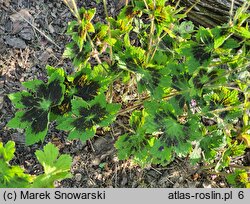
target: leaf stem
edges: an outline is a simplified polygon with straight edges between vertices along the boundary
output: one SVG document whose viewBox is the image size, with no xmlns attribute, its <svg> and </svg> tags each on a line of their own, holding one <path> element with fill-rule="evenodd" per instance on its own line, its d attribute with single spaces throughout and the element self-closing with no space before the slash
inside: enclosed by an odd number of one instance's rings
<svg viewBox="0 0 250 204">
<path fill-rule="evenodd" d="M 90 43 L 94 53 L 93 57 L 97 60 L 98 64 L 100 64 L 107 73 L 108 73 L 108 71 L 105 67 L 104 65 L 103 67 L 102 61 L 100 59 L 98 53 L 99 55 L 99 53 L 96 48 L 93 42 L 88 33 L 86 35 Z"/>
<path fill-rule="evenodd" d="M 153 59 L 158 48 L 158 46 L 161 41 L 167 34 L 168 33 L 164 33 L 161 37 L 158 37 L 158 40 L 155 46 L 155 48 L 151 56 L 150 61 L 150 63 Z"/>
<path fill-rule="evenodd" d="M 235 109 L 243 109 L 244 107 L 244 106 L 242 103 L 241 105 L 235 106 L 230 106 L 225 108 L 221 108 L 214 110 L 206 112 L 208 113 L 212 113 L 213 114 L 220 113 L 225 111 L 229 111 Z"/>
<path fill-rule="evenodd" d="M 250 166 L 242 166 L 234 164 L 229 164 L 229 167 L 233 168 L 242 169 L 249 171 L 250 171 Z"/>
<path fill-rule="evenodd" d="M 152 52 L 152 45 L 154 33 L 155 27 L 154 22 L 155 18 L 154 15 L 151 14 L 150 18 L 151 22 L 150 29 L 149 37 L 148 50 L 146 60 L 146 66 L 149 62 L 149 59 Z M 155 0 L 154 1 L 154 9 L 155 7 Z"/>
<path fill-rule="evenodd" d="M 149 10 L 149 8 L 146 1 L 147 0 L 143 0 L 147 10 Z"/>
<path fill-rule="evenodd" d="M 197 5 L 200 1 L 201 0 L 197 0 L 184 14 L 185 16 Z"/>
<path fill-rule="evenodd" d="M 178 0 L 176 4 L 174 9 L 176 10 L 180 3 L 180 0 Z"/>
<path fill-rule="evenodd" d="M 108 19 L 109 17 L 108 13 L 106 0 L 103 0 L 104 10 L 106 16 L 108 27 L 108 35 L 111 40 L 112 35 L 111 34 L 111 25 Z M 109 47 L 111 64 L 113 61 L 113 54 L 112 47 L 110 44 Z"/>
<path fill-rule="evenodd" d="M 80 17 L 77 7 L 75 0 L 70 0 L 71 4 L 67 1 L 69 0 L 63 0 L 63 1 L 70 10 L 72 14 L 76 17 L 78 21 L 81 20 Z"/>
<path fill-rule="evenodd" d="M 229 13 L 230 21 L 229 19 L 229 24 L 232 25 L 233 15 L 234 4 L 234 0 L 231 0 L 231 5 Z"/>
<path fill-rule="evenodd" d="M 147 97 L 142 98 L 131 106 L 125 109 L 119 111 L 118 115 L 122 115 L 123 114 L 131 111 L 143 105 L 143 102 L 149 100 L 150 98 L 150 96 L 145 96 Z M 177 95 L 181 93 L 178 92 L 173 92 L 169 94 L 162 99 L 165 100 L 172 98 L 172 97 Z"/>
</svg>

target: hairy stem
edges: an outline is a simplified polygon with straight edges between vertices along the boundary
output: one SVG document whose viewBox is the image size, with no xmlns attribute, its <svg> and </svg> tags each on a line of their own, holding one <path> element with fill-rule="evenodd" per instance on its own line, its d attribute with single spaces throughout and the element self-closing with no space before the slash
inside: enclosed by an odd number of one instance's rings
<svg viewBox="0 0 250 204">
<path fill-rule="evenodd" d="M 67 0 L 63 0 L 63 1 L 70 10 L 71 12 L 77 19 L 79 22 L 81 20 L 80 17 L 77 7 L 77 5 L 75 1 L 76 0 L 69 0 L 71 1 Z"/>
<path fill-rule="evenodd" d="M 199 0 L 198 0 L 188 9 L 187 10 L 184 14 L 185 15 L 187 15 L 197 4 L 201 1 Z"/>
<path fill-rule="evenodd" d="M 150 63 L 149 62 L 149 59 L 151 55 L 152 50 L 152 46 L 154 34 L 155 28 L 154 22 L 155 18 L 154 15 L 151 14 L 150 18 L 151 22 L 150 29 L 149 37 L 148 50 L 146 60 L 146 64 Z M 155 0 L 154 2 L 154 8 L 155 6 Z"/>
<path fill-rule="evenodd" d="M 233 15 L 234 4 L 234 0 L 231 0 L 231 5 L 229 14 L 230 20 L 229 19 L 229 24 L 232 25 Z"/>
<path fill-rule="evenodd" d="M 107 4 L 106 0 L 103 0 L 104 9 L 107 21 L 108 27 L 108 35 L 111 40 L 112 35 L 111 34 L 111 27 L 110 23 L 108 19 L 109 17 L 107 8 Z M 113 61 L 113 55 L 112 46 L 109 46 L 111 64 Z"/>
<path fill-rule="evenodd" d="M 94 44 L 88 33 L 87 32 L 87 37 L 91 45 L 93 51 L 92 52 L 94 53 L 93 56 L 97 61 L 99 65 L 100 64 L 107 73 L 108 73 L 108 70 L 104 67 L 106 66 L 103 66 L 102 62 L 99 57 L 99 51 L 98 53 L 97 49 Z"/>
</svg>

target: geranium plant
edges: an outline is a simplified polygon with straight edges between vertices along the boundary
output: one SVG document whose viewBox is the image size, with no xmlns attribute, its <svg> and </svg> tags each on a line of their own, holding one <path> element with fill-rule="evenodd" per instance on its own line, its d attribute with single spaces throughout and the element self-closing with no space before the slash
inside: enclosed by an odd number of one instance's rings
<svg viewBox="0 0 250 204">
<path fill-rule="evenodd" d="M 249 60 L 250 34 L 248 23 L 250 15 L 247 11 L 250 3 L 246 1 L 237 11 L 231 21 L 223 25 L 212 28 L 195 27 L 193 23 L 187 20 L 182 8 L 174 7 L 166 0 L 134 0 L 131 5 L 125 6 L 116 18 L 109 17 L 106 12 L 106 23 L 93 23 L 95 8 L 90 10 L 73 8 L 68 4 L 76 19 L 69 23 L 67 34 L 71 36 L 72 40 L 66 47 L 64 56 L 72 59 L 77 71 L 75 75 L 69 76 L 61 69 L 55 69 L 50 67 L 48 72 L 49 78 L 48 83 L 37 81 L 24 83 L 25 87 L 32 90 L 15 93 L 9 96 L 16 108 L 20 109 L 9 123 L 9 127 L 26 129 L 27 145 L 43 139 L 46 134 L 49 120 L 57 120 L 58 128 L 69 132 L 69 139 L 79 138 L 84 141 L 93 137 L 97 128 L 109 126 L 119 113 L 129 112 L 131 116 L 129 127 L 131 131 L 119 136 L 115 145 L 120 159 L 132 159 L 143 166 L 154 164 L 166 165 L 173 160 L 176 156 L 189 158 L 192 163 L 205 162 L 213 164 L 210 169 L 219 172 L 230 165 L 231 158 L 244 154 L 246 148 L 249 148 L 250 135 L 249 120 Z M 135 107 L 129 107 L 118 112 L 120 106 L 112 102 L 113 83 L 128 84 L 135 87 L 138 97 Z"/>
</svg>

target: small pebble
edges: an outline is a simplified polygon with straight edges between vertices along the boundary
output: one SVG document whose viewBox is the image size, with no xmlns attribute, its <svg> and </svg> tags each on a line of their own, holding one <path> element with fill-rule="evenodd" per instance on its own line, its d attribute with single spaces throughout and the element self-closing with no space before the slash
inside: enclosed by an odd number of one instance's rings
<svg viewBox="0 0 250 204">
<path fill-rule="evenodd" d="M 75 176 L 75 180 L 78 182 L 80 182 L 82 178 L 82 175 L 79 173 L 78 172 Z"/>
<path fill-rule="evenodd" d="M 26 44 L 22 39 L 13 37 L 14 38 L 9 37 L 5 39 L 7 40 L 5 41 L 6 43 L 7 44 L 12 47 L 21 49 L 25 49 L 26 48 Z"/>
<path fill-rule="evenodd" d="M 180 185 L 177 181 L 173 186 L 173 188 L 178 188 Z"/>
<path fill-rule="evenodd" d="M 128 180 L 126 176 L 124 177 L 123 178 L 121 182 L 121 186 L 124 187 L 128 182 Z"/>
<path fill-rule="evenodd" d="M 99 158 L 94 158 L 92 161 L 92 165 L 94 166 L 98 166 L 100 163 L 101 162 Z"/>
<path fill-rule="evenodd" d="M 21 30 L 19 34 L 19 35 L 22 39 L 30 41 L 31 40 L 34 38 L 34 33 L 32 29 L 30 28 L 25 28 Z"/>
</svg>

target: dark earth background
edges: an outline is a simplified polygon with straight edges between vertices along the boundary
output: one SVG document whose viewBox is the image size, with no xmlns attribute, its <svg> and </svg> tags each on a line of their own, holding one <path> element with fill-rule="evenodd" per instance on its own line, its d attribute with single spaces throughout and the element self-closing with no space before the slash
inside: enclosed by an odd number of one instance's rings
<svg viewBox="0 0 250 204">
<path fill-rule="evenodd" d="M 200 164 L 193 166 L 189 164 L 187 159 L 177 159 L 166 167 L 158 166 L 150 166 L 143 169 L 135 165 L 130 161 L 118 161 L 116 150 L 113 146 L 117 137 L 125 131 L 123 127 L 114 124 L 109 133 L 102 130 L 98 130 L 97 135 L 90 141 L 84 144 L 78 140 L 68 141 L 66 133 L 55 129 L 52 123 L 45 141 L 29 146 L 24 145 L 24 134 L 22 130 L 18 130 L 10 129 L 6 127 L 7 122 L 14 116 L 15 109 L 6 95 L 10 93 L 22 90 L 21 82 L 37 78 L 46 81 L 46 64 L 57 67 L 63 67 L 68 73 L 72 73 L 74 70 L 70 61 L 61 58 L 66 44 L 71 40 L 65 33 L 67 28 L 67 23 L 74 19 L 69 10 L 64 4 L 62 0 L 0 0 L 0 141 L 5 143 L 9 140 L 14 140 L 16 143 L 16 156 L 10 164 L 17 165 L 21 165 L 27 173 L 39 175 L 43 170 L 34 155 L 34 152 L 41 148 L 50 141 L 60 149 L 60 153 L 66 153 L 71 155 L 73 159 L 73 164 L 71 170 L 73 177 L 56 183 L 56 187 L 177 187 L 203 187 L 207 188 L 212 187 L 230 187 L 223 178 L 217 175 L 201 172 L 201 168 Z M 104 19 L 103 5 L 91 0 L 79 1 L 77 5 L 87 8 L 96 8 L 97 12 L 94 22 L 96 22 Z M 115 16 L 121 7 L 123 2 L 118 0 L 108 0 L 108 7 L 109 15 Z M 120 86 L 116 90 L 117 95 L 121 95 L 125 92 L 124 87 Z M 127 123 L 121 118 L 117 118 L 122 122 Z"/>
</svg>

